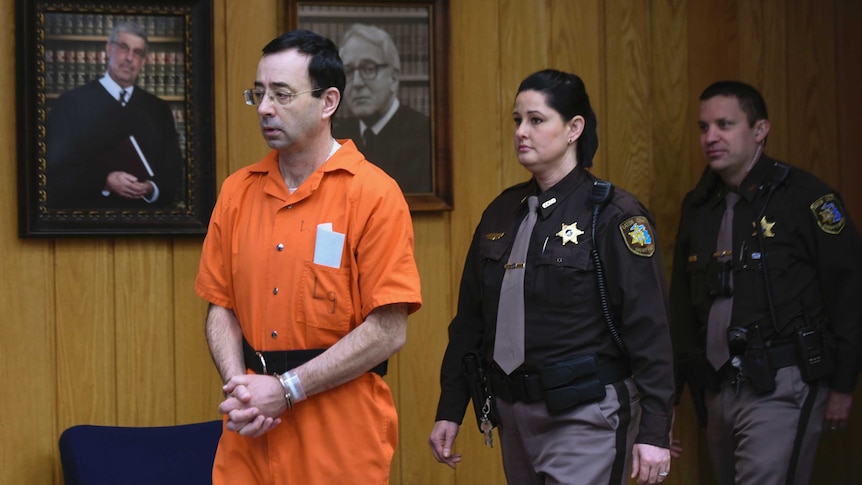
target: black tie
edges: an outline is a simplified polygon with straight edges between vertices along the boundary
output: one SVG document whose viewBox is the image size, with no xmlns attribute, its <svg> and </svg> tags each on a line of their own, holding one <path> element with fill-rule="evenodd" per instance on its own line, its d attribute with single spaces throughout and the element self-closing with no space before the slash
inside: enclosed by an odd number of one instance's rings
<svg viewBox="0 0 862 485">
<path fill-rule="evenodd" d="M 120 102 L 122 106 L 125 106 L 127 104 L 126 99 L 126 95 L 128 94 L 126 90 L 121 90 L 119 96 L 119 102 Z"/>
</svg>

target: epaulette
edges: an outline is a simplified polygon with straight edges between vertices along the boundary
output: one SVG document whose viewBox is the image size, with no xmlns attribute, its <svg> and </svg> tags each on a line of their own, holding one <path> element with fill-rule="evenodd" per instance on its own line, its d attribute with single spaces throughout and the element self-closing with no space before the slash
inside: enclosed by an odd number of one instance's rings
<svg viewBox="0 0 862 485">
<path fill-rule="evenodd" d="M 716 173 L 708 165 L 704 170 L 699 181 L 692 191 L 691 194 L 691 201 L 693 205 L 698 206 L 710 199 L 720 179 L 717 173 Z"/>
</svg>

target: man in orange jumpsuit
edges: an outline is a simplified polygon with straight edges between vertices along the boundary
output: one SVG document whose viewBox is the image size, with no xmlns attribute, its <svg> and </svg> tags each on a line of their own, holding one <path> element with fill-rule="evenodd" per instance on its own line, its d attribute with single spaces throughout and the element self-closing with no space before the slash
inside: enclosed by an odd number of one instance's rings
<svg viewBox="0 0 862 485">
<path fill-rule="evenodd" d="M 338 483 L 387 484 L 397 438 L 397 417 L 391 393 L 382 377 L 387 359 L 402 347 L 406 339 L 407 315 L 421 307 L 419 278 L 413 255 L 413 233 L 409 210 L 397 183 L 362 156 L 350 140 L 333 140 L 330 121 L 339 104 L 346 80 L 335 44 L 307 30 L 293 30 L 264 46 L 253 89 L 245 91 L 246 103 L 257 107 L 262 133 L 272 150 L 262 161 L 237 171 L 224 181 L 209 227 L 194 289 L 210 303 L 206 333 L 212 356 L 224 382 L 225 399 L 218 408 L 225 416 L 225 427 L 214 462 L 213 484 L 311 484 Z"/>
</svg>

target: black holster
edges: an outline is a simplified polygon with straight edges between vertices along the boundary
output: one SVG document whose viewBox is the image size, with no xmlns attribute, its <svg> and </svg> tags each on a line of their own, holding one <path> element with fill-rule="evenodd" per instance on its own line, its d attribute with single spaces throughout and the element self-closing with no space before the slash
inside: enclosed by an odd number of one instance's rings
<svg viewBox="0 0 862 485">
<path fill-rule="evenodd" d="M 750 331 L 752 335 L 747 347 L 741 356 L 742 362 L 742 368 L 747 378 L 749 379 L 757 394 L 765 394 L 772 393 L 776 387 L 775 376 L 777 368 L 769 358 L 763 337 L 758 326 L 753 326 Z"/>
</svg>

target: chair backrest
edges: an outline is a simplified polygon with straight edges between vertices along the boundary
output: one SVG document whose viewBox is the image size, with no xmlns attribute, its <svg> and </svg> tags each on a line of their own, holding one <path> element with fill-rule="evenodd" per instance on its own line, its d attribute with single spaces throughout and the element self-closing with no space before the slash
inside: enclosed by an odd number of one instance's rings
<svg viewBox="0 0 862 485">
<path fill-rule="evenodd" d="M 113 484 L 134 485 L 139 484 L 180 485 L 211 484 L 211 474 L 215 453 L 222 430 L 221 420 L 199 423 L 159 427 L 126 427 L 79 425 L 68 428 L 60 435 L 59 446 L 63 471 L 66 485 L 103 485 Z"/>
</svg>

